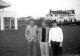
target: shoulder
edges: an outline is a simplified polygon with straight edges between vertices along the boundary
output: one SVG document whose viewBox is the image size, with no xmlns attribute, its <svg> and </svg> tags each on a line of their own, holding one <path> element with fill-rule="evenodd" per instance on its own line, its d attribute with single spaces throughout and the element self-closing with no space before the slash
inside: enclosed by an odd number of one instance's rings
<svg viewBox="0 0 80 56">
<path fill-rule="evenodd" d="M 41 31 L 41 28 L 38 28 L 39 31 Z"/>
<path fill-rule="evenodd" d="M 53 28 L 49 28 L 49 32 L 53 30 Z"/>
<path fill-rule="evenodd" d="M 39 32 L 41 32 L 41 28 L 38 27 L 37 30 Z"/>
<path fill-rule="evenodd" d="M 30 25 L 29 25 L 25 28 L 30 28 Z"/>
<path fill-rule="evenodd" d="M 50 30 L 54 29 L 52 28 L 54 27 L 50 28 Z"/>
<path fill-rule="evenodd" d="M 35 28 L 38 28 L 37 25 L 34 25 Z"/>
<path fill-rule="evenodd" d="M 49 31 L 51 29 L 48 27 L 45 28 Z"/>
<path fill-rule="evenodd" d="M 29 24 L 26 28 L 26 30 L 29 30 L 31 27 Z"/>
<path fill-rule="evenodd" d="M 49 27 L 46 27 L 46 29 L 49 29 Z"/>
<path fill-rule="evenodd" d="M 58 30 L 61 31 L 62 31 L 62 28 L 61 27 L 57 27 Z"/>
<path fill-rule="evenodd" d="M 62 30 L 62 28 L 61 27 L 57 27 L 57 28 Z"/>
</svg>

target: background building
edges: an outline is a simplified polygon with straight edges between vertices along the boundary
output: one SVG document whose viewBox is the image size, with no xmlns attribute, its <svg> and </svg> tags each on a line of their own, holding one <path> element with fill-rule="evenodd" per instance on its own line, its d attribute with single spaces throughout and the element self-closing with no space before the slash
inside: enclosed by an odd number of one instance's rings
<svg viewBox="0 0 80 56">
<path fill-rule="evenodd" d="M 50 10 L 49 15 L 48 13 L 46 18 L 50 20 L 57 20 L 59 23 L 59 21 L 63 22 L 65 20 L 70 21 L 71 19 L 74 23 L 75 17 L 75 11 L 73 10 L 60 10 L 54 11 Z"/>
<path fill-rule="evenodd" d="M 4 8 L 11 6 L 9 4 L 5 2 L 0 0 L 0 30 L 17 30 L 18 29 L 17 24 L 18 26 L 17 19 L 17 13 L 15 12 L 9 11 L 5 11 Z"/>
</svg>

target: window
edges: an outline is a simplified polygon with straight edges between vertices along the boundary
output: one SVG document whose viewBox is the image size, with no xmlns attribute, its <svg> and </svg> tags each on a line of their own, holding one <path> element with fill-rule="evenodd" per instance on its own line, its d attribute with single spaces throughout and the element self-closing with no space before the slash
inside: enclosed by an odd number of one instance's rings
<svg viewBox="0 0 80 56">
<path fill-rule="evenodd" d="M 4 17 L 4 29 L 7 30 L 14 29 L 15 28 L 15 24 L 14 19 L 16 18 L 12 17 Z"/>
</svg>

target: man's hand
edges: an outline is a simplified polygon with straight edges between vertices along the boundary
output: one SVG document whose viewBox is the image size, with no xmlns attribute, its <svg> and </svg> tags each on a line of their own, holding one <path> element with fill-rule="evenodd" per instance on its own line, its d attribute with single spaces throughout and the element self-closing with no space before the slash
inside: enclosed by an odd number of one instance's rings
<svg viewBox="0 0 80 56">
<path fill-rule="evenodd" d="M 32 42 L 33 39 L 32 36 L 28 35 L 26 38 L 28 42 Z"/>
<path fill-rule="evenodd" d="M 60 46 L 61 48 L 63 45 L 61 41 Z"/>
</svg>

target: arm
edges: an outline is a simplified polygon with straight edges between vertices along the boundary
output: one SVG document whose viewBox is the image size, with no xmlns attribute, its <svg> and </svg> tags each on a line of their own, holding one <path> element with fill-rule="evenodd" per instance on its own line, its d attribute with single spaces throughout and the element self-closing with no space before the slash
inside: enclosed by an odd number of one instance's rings
<svg viewBox="0 0 80 56">
<path fill-rule="evenodd" d="M 51 36 L 52 32 L 51 33 L 52 30 L 50 28 L 49 35 L 49 46 L 51 46 L 51 38 L 52 34 Z"/>
<path fill-rule="evenodd" d="M 50 28 L 49 35 L 49 44 L 51 41 L 51 30 Z"/>
<path fill-rule="evenodd" d="M 38 29 L 38 40 L 40 43 L 40 29 Z"/>
<path fill-rule="evenodd" d="M 37 41 L 39 41 L 39 28 L 37 27 L 36 33 L 37 37 Z"/>
<path fill-rule="evenodd" d="M 63 44 L 63 33 L 61 28 L 60 30 L 60 37 L 61 41 L 60 46 L 61 48 Z"/>
<path fill-rule="evenodd" d="M 63 35 L 62 28 L 60 31 L 60 35 L 61 43 L 63 42 Z"/>
<path fill-rule="evenodd" d="M 46 40 L 48 43 L 49 39 L 49 28 L 47 28 Z"/>
<path fill-rule="evenodd" d="M 39 28 L 38 33 L 38 39 L 40 43 L 41 41 L 41 28 Z"/>
<path fill-rule="evenodd" d="M 28 37 L 28 31 L 29 33 L 28 26 L 25 31 L 25 36 L 27 40 Z"/>
</svg>

